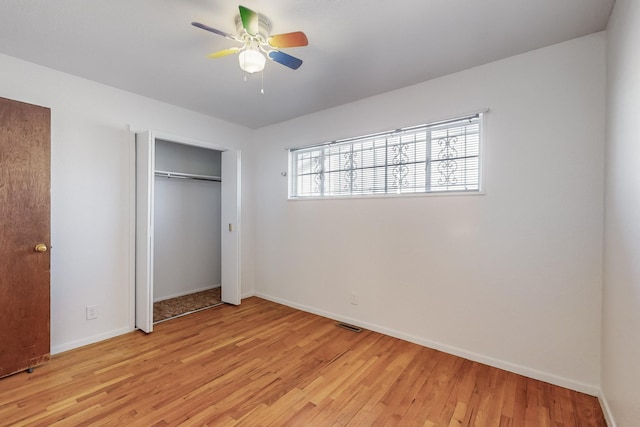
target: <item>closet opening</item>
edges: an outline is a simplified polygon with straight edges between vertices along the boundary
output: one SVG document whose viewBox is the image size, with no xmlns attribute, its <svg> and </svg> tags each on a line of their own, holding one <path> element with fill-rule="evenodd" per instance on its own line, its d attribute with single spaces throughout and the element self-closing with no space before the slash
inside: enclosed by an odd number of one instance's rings
<svg viewBox="0 0 640 427">
<path fill-rule="evenodd" d="M 155 147 L 154 194 L 154 248 L 153 319 L 155 323 L 221 304 L 221 174 L 221 151 L 176 143 L 156 138 Z"/>
<path fill-rule="evenodd" d="M 153 331 L 153 324 L 209 308 L 224 303 L 239 304 L 239 151 L 214 148 L 159 136 L 150 132 L 136 133 L 136 231 L 135 326 L 146 332 Z"/>
</svg>

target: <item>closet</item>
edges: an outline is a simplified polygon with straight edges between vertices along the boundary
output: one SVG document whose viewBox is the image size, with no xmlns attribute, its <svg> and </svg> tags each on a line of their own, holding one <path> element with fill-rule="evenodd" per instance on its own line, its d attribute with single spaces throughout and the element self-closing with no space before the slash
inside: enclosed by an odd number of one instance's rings
<svg viewBox="0 0 640 427">
<path fill-rule="evenodd" d="M 135 267 L 136 327 L 146 332 L 153 331 L 153 306 L 155 302 L 220 287 L 223 303 L 240 304 L 239 245 L 239 193 L 240 153 L 235 150 L 213 148 L 199 142 L 147 132 L 136 133 L 136 234 Z"/>
</svg>

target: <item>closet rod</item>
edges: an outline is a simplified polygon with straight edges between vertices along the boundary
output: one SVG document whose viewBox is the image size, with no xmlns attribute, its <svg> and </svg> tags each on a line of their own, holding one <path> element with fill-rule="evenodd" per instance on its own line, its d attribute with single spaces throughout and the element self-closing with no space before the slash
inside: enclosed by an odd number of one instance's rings
<svg viewBox="0 0 640 427">
<path fill-rule="evenodd" d="M 215 176 L 185 173 L 157 170 L 154 172 L 155 176 L 171 178 L 190 179 L 203 180 L 208 181 L 221 182 L 221 177 Z"/>
</svg>

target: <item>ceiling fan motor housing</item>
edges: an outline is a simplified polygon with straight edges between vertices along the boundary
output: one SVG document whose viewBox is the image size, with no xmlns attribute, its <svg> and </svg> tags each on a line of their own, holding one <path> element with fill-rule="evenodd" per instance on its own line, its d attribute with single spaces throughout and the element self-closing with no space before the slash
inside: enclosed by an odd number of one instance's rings
<svg viewBox="0 0 640 427">
<path fill-rule="evenodd" d="M 272 25 L 270 20 L 266 16 L 259 14 L 258 17 L 258 31 L 257 35 L 253 36 L 247 33 L 246 32 L 243 25 L 242 20 L 240 15 L 236 16 L 235 20 L 238 37 L 242 39 L 246 37 L 250 39 L 258 39 L 259 42 L 265 44 L 270 34 L 271 29 Z"/>
</svg>

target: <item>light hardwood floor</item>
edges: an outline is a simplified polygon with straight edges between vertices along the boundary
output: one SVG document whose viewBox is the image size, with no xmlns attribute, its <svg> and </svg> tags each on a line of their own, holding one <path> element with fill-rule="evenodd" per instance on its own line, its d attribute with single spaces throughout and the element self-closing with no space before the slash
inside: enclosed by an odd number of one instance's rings
<svg viewBox="0 0 640 427">
<path fill-rule="evenodd" d="M 94 425 L 107 426 L 222 425 L 264 426 L 369 426 L 373 425 L 430 426 L 606 426 L 596 398 L 372 332 L 355 333 L 337 327 L 334 321 L 256 298 L 248 298 L 238 307 L 224 305 L 158 324 L 151 335 L 136 332 L 54 356 L 51 361 L 30 374 L 22 373 L 0 380 L 0 426 L 63 426 Z"/>
</svg>

